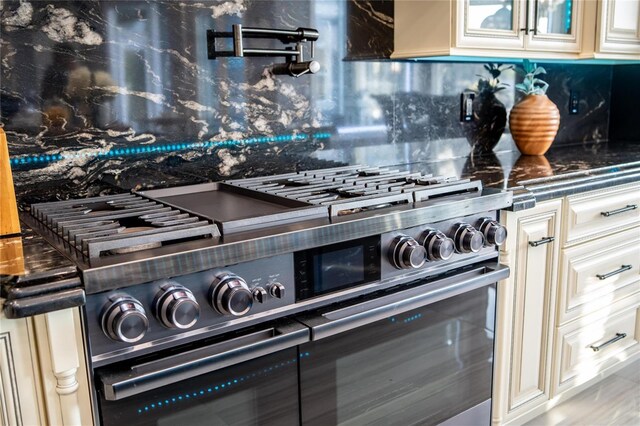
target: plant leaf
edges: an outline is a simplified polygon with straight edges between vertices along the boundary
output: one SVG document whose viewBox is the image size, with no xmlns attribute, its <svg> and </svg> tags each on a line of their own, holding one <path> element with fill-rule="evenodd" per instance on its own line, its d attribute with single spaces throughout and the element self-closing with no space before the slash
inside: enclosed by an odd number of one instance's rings
<svg viewBox="0 0 640 426">
<path fill-rule="evenodd" d="M 546 74 L 546 70 L 543 67 L 539 66 L 537 67 L 536 67 L 533 73 L 535 75 L 542 74 Z"/>
</svg>

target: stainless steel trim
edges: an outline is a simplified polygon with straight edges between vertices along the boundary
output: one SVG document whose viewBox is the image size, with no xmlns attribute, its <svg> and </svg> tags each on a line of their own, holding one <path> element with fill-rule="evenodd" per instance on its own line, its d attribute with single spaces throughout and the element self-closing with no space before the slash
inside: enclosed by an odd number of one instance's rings
<svg viewBox="0 0 640 426">
<path fill-rule="evenodd" d="M 509 268 L 499 264 L 494 270 L 488 266 L 482 266 L 471 271 L 431 282 L 426 282 L 422 285 L 347 307 L 326 313 L 309 316 L 303 316 L 298 320 L 311 327 L 311 340 L 315 341 L 354 329 L 394 315 L 415 309 L 503 280 L 509 276 Z"/>
<path fill-rule="evenodd" d="M 596 274 L 596 277 L 600 279 L 600 280 L 604 280 L 612 276 L 614 276 L 629 270 L 632 269 L 632 265 L 620 265 L 622 266 L 618 269 L 604 274 Z"/>
<path fill-rule="evenodd" d="M 530 241 L 529 244 L 531 247 L 535 247 L 553 242 L 555 239 L 555 237 L 551 236 L 550 237 L 546 237 L 539 240 L 534 241 Z"/>
<path fill-rule="evenodd" d="M 589 348 L 591 348 L 594 352 L 598 352 L 599 351 L 605 347 L 610 345 L 614 343 L 627 337 L 627 333 L 616 333 L 615 337 L 599 345 L 590 345 Z"/>
<path fill-rule="evenodd" d="M 601 212 L 601 216 L 607 217 L 619 214 L 625 212 L 635 210 L 639 207 L 635 204 L 631 205 L 628 205 L 622 208 L 616 209 L 611 211 Z"/>
<path fill-rule="evenodd" d="M 309 341 L 309 330 L 304 325 L 289 321 L 284 324 L 204 347 L 134 366 L 129 369 L 114 372 L 108 371 L 102 371 L 98 373 L 98 379 L 106 400 L 115 401 L 130 397 L 200 375 L 219 370 L 243 362 L 299 345 Z"/>
</svg>

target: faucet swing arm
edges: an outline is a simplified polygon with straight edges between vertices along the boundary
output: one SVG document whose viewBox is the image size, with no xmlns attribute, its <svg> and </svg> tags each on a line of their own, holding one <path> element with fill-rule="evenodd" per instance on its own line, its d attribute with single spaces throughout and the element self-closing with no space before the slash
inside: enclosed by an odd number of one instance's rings
<svg viewBox="0 0 640 426">
<path fill-rule="evenodd" d="M 318 30 L 310 28 L 297 28 L 296 30 L 244 27 L 240 24 L 233 24 L 231 32 L 221 32 L 213 30 L 207 30 L 207 51 L 209 59 L 216 59 L 220 57 L 287 57 L 286 63 L 275 64 L 272 69 L 274 74 L 286 74 L 296 77 L 309 73 L 315 73 L 319 71 L 321 65 L 313 59 L 315 52 L 315 42 L 319 36 Z M 283 49 L 265 48 L 249 48 L 244 46 L 244 39 L 276 39 L 285 44 L 295 43 L 295 47 L 287 47 Z M 216 40 L 221 38 L 233 38 L 233 51 L 216 50 Z M 305 42 L 310 42 L 310 59 L 305 62 L 304 47 Z"/>
</svg>

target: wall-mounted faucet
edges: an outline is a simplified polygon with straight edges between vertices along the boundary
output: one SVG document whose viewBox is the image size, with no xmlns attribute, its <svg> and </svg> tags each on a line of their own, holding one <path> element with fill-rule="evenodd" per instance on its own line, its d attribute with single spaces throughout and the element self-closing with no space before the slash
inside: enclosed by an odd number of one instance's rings
<svg viewBox="0 0 640 426">
<path fill-rule="evenodd" d="M 313 59 L 315 51 L 315 41 L 319 38 L 319 33 L 316 29 L 308 28 L 299 28 L 295 30 L 243 27 L 239 24 L 233 24 L 231 32 L 218 32 L 214 30 L 207 30 L 207 40 L 208 58 L 213 59 L 232 56 L 239 57 L 251 56 L 258 57 L 287 57 L 287 62 L 273 65 L 272 69 L 274 74 L 286 74 L 296 77 L 309 73 L 314 74 L 320 70 L 320 64 Z M 250 48 L 244 47 L 244 39 L 276 39 L 285 44 L 295 43 L 295 47 L 286 47 L 282 49 Z M 219 38 L 233 38 L 233 51 L 217 51 L 215 41 Z M 304 52 L 304 46 L 305 42 L 310 42 L 310 60 L 305 61 Z"/>
</svg>

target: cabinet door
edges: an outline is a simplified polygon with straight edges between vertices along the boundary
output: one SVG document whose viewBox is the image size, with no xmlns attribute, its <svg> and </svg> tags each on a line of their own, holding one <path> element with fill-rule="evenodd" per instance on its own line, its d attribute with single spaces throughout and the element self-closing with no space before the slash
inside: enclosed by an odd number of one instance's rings
<svg viewBox="0 0 640 426">
<path fill-rule="evenodd" d="M 529 0 L 527 13 L 529 25 L 527 25 L 528 33 L 525 44 L 527 50 L 537 50 L 559 52 L 581 52 L 582 31 L 584 8 L 584 0 Z"/>
<path fill-rule="evenodd" d="M 502 424 L 547 401 L 550 396 L 551 372 L 551 333 L 554 328 L 556 277 L 559 239 L 561 202 L 557 200 L 548 203 L 544 203 L 531 210 L 518 213 L 503 213 L 503 217 L 510 234 L 502 252 L 502 261 L 508 263 L 512 270 L 510 278 L 498 286 L 498 328 L 496 336 L 496 360 L 494 386 L 494 401 L 493 420 L 495 424 Z"/>
<path fill-rule="evenodd" d="M 598 47 L 599 52 L 608 53 L 621 53 L 640 54 L 640 0 L 603 0 L 599 3 L 598 18 L 599 40 Z"/>
<path fill-rule="evenodd" d="M 24 319 L 6 319 L 0 310 L 0 424 L 7 426 L 33 425 L 44 424 L 44 420 L 42 416 L 42 405 L 40 399 L 40 388 L 38 363 L 35 351 L 35 338 L 30 318 Z"/>
<path fill-rule="evenodd" d="M 526 7 L 526 1 L 522 0 L 463 0 L 454 2 L 457 9 L 456 14 L 457 22 L 455 47 L 471 47 L 487 49 L 503 49 L 520 50 L 524 49 L 524 33 L 523 29 L 525 25 L 524 18 Z"/>
</svg>

